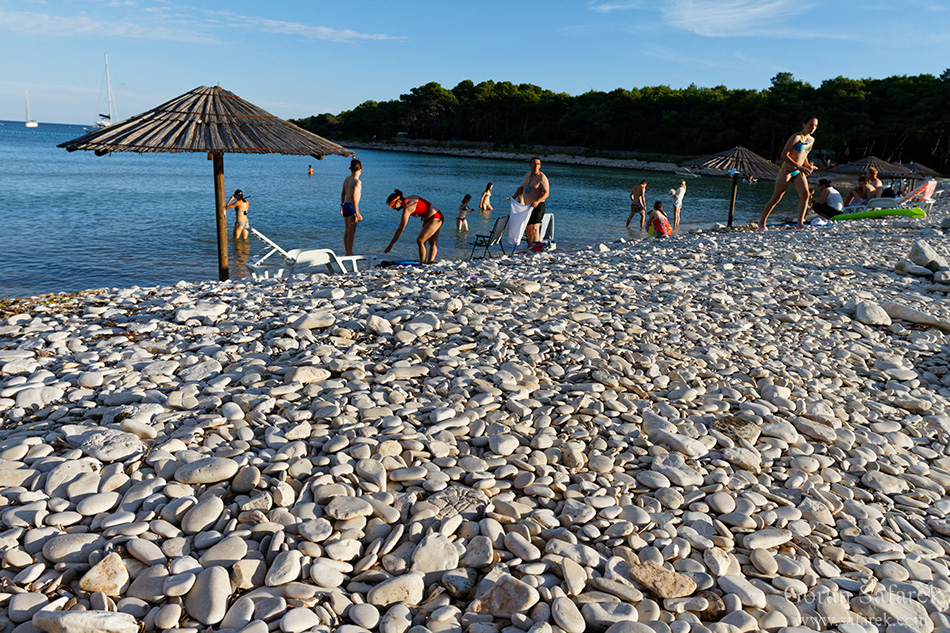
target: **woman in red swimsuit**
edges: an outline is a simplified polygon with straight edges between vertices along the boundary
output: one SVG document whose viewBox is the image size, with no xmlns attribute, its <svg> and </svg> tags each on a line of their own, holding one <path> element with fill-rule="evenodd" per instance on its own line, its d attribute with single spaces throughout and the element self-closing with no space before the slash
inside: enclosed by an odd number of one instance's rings
<svg viewBox="0 0 950 633">
<path fill-rule="evenodd" d="M 399 227 L 384 253 L 389 253 L 405 228 L 410 217 L 417 216 L 421 218 L 423 223 L 422 229 L 416 240 L 419 251 L 419 262 L 425 264 L 430 264 L 434 262 L 437 252 L 437 241 L 444 218 L 443 214 L 429 202 L 416 195 L 404 197 L 403 193 L 397 189 L 387 199 L 388 208 L 402 211 Z"/>
</svg>

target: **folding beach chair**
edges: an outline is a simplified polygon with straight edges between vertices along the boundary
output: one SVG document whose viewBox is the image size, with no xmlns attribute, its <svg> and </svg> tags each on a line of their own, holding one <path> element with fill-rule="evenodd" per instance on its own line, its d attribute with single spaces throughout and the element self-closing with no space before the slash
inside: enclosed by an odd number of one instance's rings
<svg viewBox="0 0 950 633">
<path fill-rule="evenodd" d="M 501 240 L 505 237 L 509 216 L 497 217 L 490 234 L 484 235 L 476 235 L 470 259 L 475 259 L 475 250 L 479 247 L 484 247 L 482 258 L 490 257 L 489 247 L 497 245 L 502 249 L 503 253 L 507 255 Z"/>
</svg>

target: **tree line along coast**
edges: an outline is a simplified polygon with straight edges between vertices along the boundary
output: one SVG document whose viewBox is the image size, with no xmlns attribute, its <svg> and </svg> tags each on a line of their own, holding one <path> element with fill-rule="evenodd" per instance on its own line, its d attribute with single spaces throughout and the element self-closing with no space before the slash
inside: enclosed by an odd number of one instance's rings
<svg viewBox="0 0 950 633">
<path fill-rule="evenodd" d="M 791 73 L 778 73 L 765 90 L 696 87 L 678 89 L 662 86 L 589 92 L 575 96 L 551 91 L 532 84 L 464 80 L 450 90 L 433 81 L 389 101 L 368 101 L 338 114 L 325 113 L 299 119 L 295 123 L 319 135 L 344 142 L 397 139 L 481 143 L 497 149 L 517 149 L 523 145 L 569 146 L 600 153 L 629 153 L 650 161 L 710 154 L 740 144 L 774 161 L 804 115 L 816 115 L 822 123 L 811 158 L 819 163 L 848 162 L 871 154 L 892 162 L 916 161 L 943 172 L 950 171 L 950 111 L 943 106 L 950 101 L 950 69 L 939 75 L 894 76 L 881 79 L 829 78 L 816 87 L 795 79 Z"/>
</svg>

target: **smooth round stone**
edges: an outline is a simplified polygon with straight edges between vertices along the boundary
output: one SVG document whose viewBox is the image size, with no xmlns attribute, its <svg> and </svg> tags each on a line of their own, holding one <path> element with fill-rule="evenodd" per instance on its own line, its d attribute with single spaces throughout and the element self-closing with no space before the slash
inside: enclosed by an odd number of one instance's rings
<svg viewBox="0 0 950 633">
<path fill-rule="evenodd" d="M 189 509 L 181 520 L 181 530 L 186 534 L 196 534 L 208 529 L 215 524 L 220 517 L 224 510 L 224 502 L 220 497 L 212 496 L 205 499 Z"/>
<path fill-rule="evenodd" d="M 202 566 L 207 567 L 217 565 L 227 568 L 244 558 L 248 550 L 247 542 L 244 538 L 237 536 L 230 536 L 225 538 L 206 550 L 201 556 L 199 560 Z"/>
<path fill-rule="evenodd" d="M 190 616 L 203 624 L 210 625 L 220 622 L 226 613 L 227 603 L 231 590 L 229 574 L 223 567 L 214 566 L 201 571 L 198 575 L 192 588 L 186 595 L 183 602 L 185 609 Z"/>
<path fill-rule="evenodd" d="M 192 589 L 197 577 L 196 573 L 187 572 L 170 576 L 165 579 L 163 586 L 163 593 L 170 597 L 184 596 Z"/>
<path fill-rule="evenodd" d="M 750 555 L 750 559 L 753 565 L 763 574 L 770 577 L 776 575 L 778 571 L 778 564 L 773 556 L 768 550 L 762 549 L 753 549 Z"/>
<path fill-rule="evenodd" d="M 232 459 L 216 457 L 208 457 L 193 461 L 177 469 L 174 476 L 176 481 L 185 484 L 206 484 L 215 483 L 231 479 L 237 473 L 239 466 L 237 462 Z"/>
<path fill-rule="evenodd" d="M 512 454 L 520 446 L 520 442 L 517 437 L 510 435 L 494 435 L 489 438 L 489 447 L 494 454 L 502 456 L 507 456 Z"/>
<path fill-rule="evenodd" d="M 367 594 L 367 599 L 369 603 L 378 607 L 382 607 L 401 602 L 413 604 L 420 602 L 423 597 L 425 587 L 422 575 L 417 573 L 408 573 L 382 582 L 374 586 Z"/>
<path fill-rule="evenodd" d="M 181 619 L 183 612 L 182 606 L 175 604 L 168 604 L 160 608 L 156 616 L 154 621 L 156 628 L 163 630 L 177 627 Z"/>
<path fill-rule="evenodd" d="M 234 492 L 241 493 L 247 493 L 255 489 L 261 479 L 261 472 L 256 466 L 242 466 L 232 480 L 231 487 Z"/>
<path fill-rule="evenodd" d="M 298 534 L 305 539 L 312 542 L 317 543 L 324 541 L 333 533 L 333 526 L 329 521 L 323 518 L 307 521 L 297 524 Z"/>
<path fill-rule="evenodd" d="M 153 542 L 148 540 L 135 538 L 126 542 L 126 548 L 129 554 L 138 560 L 150 566 L 155 565 L 164 564 L 167 560 L 166 556 L 159 547 Z"/>
<path fill-rule="evenodd" d="M 587 625 L 580 611 L 571 599 L 562 596 L 555 599 L 551 606 L 551 613 L 554 620 L 562 629 L 568 633 L 584 633 Z"/>
<path fill-rule="evenodd" d="M 345 580 L 344 574 L 330 565 L 318 562 L 314 562 L 310 568 L 310 576 L 313 582 L 323 588 L 331 589 L 341 586 Z"/>
<path fill-rule="evenodd" d="M 319 616 L 310 609 L 301 607 L 291 609 L 284 614 L 280 621 L 280 628 L 283 633 L 300 633 L 317 626 L 321 624 Z"/>
<path fill-rule="evenodd" d="M 788 529 L 774 528 L 768 528 L 745 535 L 743 543 L 746 549 L 754 550 L 757 549 L 770 549 L 784 544 L 788 542 L 792 539 L 792 534 Z"/>
<path fill-rule="evenodd" d="M 243 410 L 236 402 L 227 402 L 222 405 L 220 410 L 222 415 L 229 420 L 239 420 L 244 419 L 245 415 Z"/>
<path fill-rule="evenodd" d="M 276 557 L 265 578 L 265 585 L 270 586 L 280 586 L 297 580 L 301 574 L 302 553 L 298 550 L 281 551 Z"/>
<path fill-rule="evenodd" d="M 10 549 L 3 553 L 3 561 L 8 566 L 19 569 L 34 564 L 34 558 L 27 552 L 21 549 Z"/>
<path fill-rule="evenodd" d="M 373 514 L 373 506 L 368 502 L 362 498 L 350 496 L 339 496 L 332 499 L 325 509 L 326 514 L 333 519 L 342 520 L 348 520 L 353 518 L 369 516 Z"/>
<path fill-rule="evenodd" d="M 671 485 L 669 478 L 662 474 L 654 471 L 643 470 L 636 473 L 635 478 L 638 483 L 648 488 L 655 489 L 667 487 Z"/>
<path fill-rule="evenodd" d="M 32 623 L 35 628 L 48 633 L 137 633 L 139 629 L 138 623 L 132 614 L 97 610 L 87 610 L 85 611 L 42 611 L 35 614 L 32 619 Z"/>
<path fill-rule="evenodd" d="M 78 503 L 76 507 L 76 511 L 83 516 L 93 516 L 111 511 L 121 500 L 121 496 L 118 492 L 112 491 L 90 495 Z"/>
<path fill-rule="evenodd" d="M 379 611 L 376 606 L 369 604 L 353 604 L 347 610 L 346 615 L 352 623 L 365 629 L 372 630 L 378 623 L 380 619 Z"/>
<path fill-rule="evenodd" d="M 704 499 L 711 509 L 718 514 L 728 514 L 734 512 L 736 508 L 736 501 L 734 497 L 724 492 L 716 492 L 708 496 Z"/>
<path fill-rule="evenodd" d="M 13 595 L 7 604 L 7 617 L 10 621 L 18 624 L 29 621 L 37 612 L 49 603 L 49 599 L 42 593 L 26 592 Z"/>
<path fill-rule="evenodd" d="M 105 543 L 101 536 L 91 533 L 74 533 L 51 538 L 45 542 L 42 549 L 44 557 L 51 563 L 84 563 L 88 561 L 91 554 L 102 549 Z"/>
<path fill-rule="evenodd" d="M 430 472 L 427 469 L 421 466 L 411 467 L 397 468 L 389 473 L 389 480 L 396 482 L 425 480 Z"/>
</svg>

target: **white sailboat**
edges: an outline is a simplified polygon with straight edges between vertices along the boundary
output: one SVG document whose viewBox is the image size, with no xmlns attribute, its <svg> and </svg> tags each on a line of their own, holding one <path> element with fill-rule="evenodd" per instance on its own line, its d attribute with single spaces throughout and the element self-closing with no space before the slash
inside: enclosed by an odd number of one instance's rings
<svg viewBox="0 0 950 633">
<path fill-rule="evenodd" d="M 108 127 L 117 121 L 118 117 L 112 92 L 109 71 L 107 54 L 104 54 L 105 60 L 105 73 L 107 92 L 108 110 L 108 114 L 100 113 L 99 118 L 94 125 L 94 129 L 100 129 Z"/>
<path fill-rule="evenodd" d="M 26 103 L 26 117 L 25 126 L 28 128 L 38 128 L 38 123 L 31 118 L 29 102 L 28 90 L 25 91 Z"/>
</svg>

